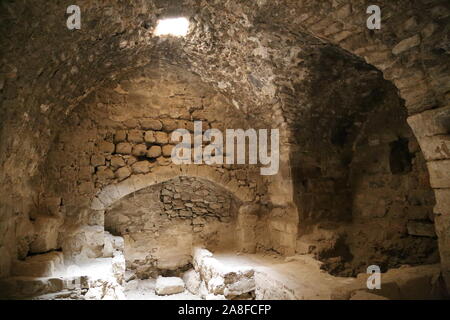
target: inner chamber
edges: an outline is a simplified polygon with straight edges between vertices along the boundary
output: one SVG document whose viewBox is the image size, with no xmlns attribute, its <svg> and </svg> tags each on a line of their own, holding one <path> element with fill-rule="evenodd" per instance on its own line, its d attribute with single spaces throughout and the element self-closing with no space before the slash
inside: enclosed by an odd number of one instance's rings
<svg viewBox="0 0 450 320">
<path fill-rule="evenodd" d="M 336 31 L 350 20 L 326 25 L 327 36 L 304 30 L 303 20 L 311 22 L 320 11 L 292 0 L 282 8 L 268 2 L 210 2 L 196 8 L 184 1 L 144 1 L 128 5 L 114 4 L 106 8 L 86 4 L 90 29 L 69 33 L 57 23 L 47 28 L 59 36 L 43 39 L 40 31 L 28 38 L 30 24 L 19 24 L 11 17 L 4 18 L 7 37 L 1 39 L 9 49 L 1 66 L 0 83 L 1 150 L 0 249 L 0 297 L 22 299 L 423 299 L 448 297 L 443 278 L 448 270 L 448 147 L 448 108 L 442 105 L 448 95 L 448 68 L 443 57 L 449 54 L 438 24 L 447 21 L 434 9 L 432 22 L 404 18 L 405 27 L 393 26 L 384 38 L 373 32 Z M 201 131 L 235 129 L 280 129 L 279 171 L 273 176 L 261 176 L 259 165 L 239 164 L 173 164 L 170 154 L 177 143 L 170 138 L 173 130 L 184 129 L 193 135 L 195 121 L 202 121 Z M 184 37 L 159 36 L 153 33 L 158 21 L 165 14 L 186 16 L 191 26 Z M 382 273 L 382 290 L 370 290 L 366 283 L 374 266 Z M 343 4 L 337 15 L 356 14 L 356 6 Z M 374 54 L 371 50 L 382 40 L 388 43 L 386 51 Z M 24 4 L 19 1 L 1 12 L 19 12 Z M 416 29 L 424 43 L 419 46 L 412 30 Z M 16 51 L 19 38 L 30 45 Z M 44 39 L 54 52 L 41 51 Z M 60 10 L 61 4 L 53 3 L 46 10 Z M 38 63 L 41 56 L 51 57 L 51 61 Z M 308 19 L 302 14 L 307 9 L 314 13 Z M 426 51 L 426 60 L 416 59 Z"/>
</svg>

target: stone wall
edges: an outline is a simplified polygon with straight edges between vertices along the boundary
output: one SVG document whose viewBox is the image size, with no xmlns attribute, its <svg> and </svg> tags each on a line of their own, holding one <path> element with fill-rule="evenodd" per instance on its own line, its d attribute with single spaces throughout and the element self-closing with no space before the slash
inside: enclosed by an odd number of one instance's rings
<svg viewBox="0 0 450 320">
<path fill-rule="evenodd" d="M 364 272 L 368 265 L 375 264 L 385 270 L 403 265 L 435 264 L 439 259 L 434 222 L 433 208 L 435 204 L 434 192 L 431 188 L 425 160 L 415 137 L 406 122 L 406 112 L 398 106 L 396 97 L 391 95 L 384 106 L 369 116 L 354 144 L 354 153 L 350 167 L 351 172 L 349 182 L 352 192 L 352 224 L 346 227 L 347 233 L 346 240 L 353 258 L 350 263 L 353 272 Z"/>
<path fill-rule="evenodd" d="M 200 83 L 197 77 L 174 67 L 168 66 L 143 70 L 140 77 L 133 76 L 114 87 L 101 90 L 90 96 L 75 110 L 64 124 L 43 168 L 46 172 L 44 197 L 59 199 L 57 210 L 63 219 L 58 220 L 63 226 L 52 231 L 56 240 L 58 231 L 61 237 L 47 250 L 56 249 L 62 245 L 68 260 L 76 258 L 81 252 L 78 245 L 72 246 L 71 241 L 80 242 L 80 234 L 87 232 L 84 226 L 103 227 L 103 212 L 127 195 L 155 184 L 180 176 L 198 176 L 218 184 L 237 195 L 239 201 L 254 202 L 267 201 L 265 187 L 257 166 L 233 165 L 174 165 L 170 159 L 172 149 L 178 141 L 171 141 L 171 132 L 182 127 L 194 133 L 194 121 L 202 121 L 204 131 L 210 128 L 245 128 L 249 126 L 224 97 Z M 180 203 L 183 199 L 170 199 L 166 189 L 160 200 L 168 207 L 171 200 L 183 209 L 165 212 L 170 219 L 194 214 Z M 212 207 L 200 208 L 194 207 L 195 210 L 220 210 L 222 215 L 230 214 L 230 204 L 223 205 L 221 196 L 212 201 L 212 196 L 206 199 Z M 195 232 L 187 223 L 184 235 Z M 202 228 L 198 217 L 195 231 Z M 163 269 L 172 268 L 166 258 L 166 267 L 158 266 Z M 202 224 L 208 229 L 209 221 Z M 181 267 L 180 262 L 173 262 L 176 266 Z M 186 193 L 189 186 L 185 185 Z"/>
<path fill-rule="evenodd" d="M 78 204 L 86 208 L 90 200 L 88 196 L 73 200 L 55 196 L 41 197 L 41 190 L 49 188 L 45 180 L 49 166 L 43 164 L 65 121 L 82 123 L 77 135 L 70 138 L 84 144 L 90 157 L 96 140 L 82 136 L 90 126 L 88 118 L 67 120 L 73 109 L 86 102 L 103 86 L 113 90 L 130 71 L 137 72 L 150 63 L 166 62 L 198 74 L 202 81 L 210 84 L 229 99 L 230 104 L 238 107 L 255 126 L 264 122 L 286 129 L 299 112 L 297 100 L 284 94 L 287 88 L 295 88 L 295 79 L 302 78 L 305 72 L 315 70 L 302 67 L 304 54 L 331 43 L 340 55 L 353 54 L 382 71 L 384 77 L 395 85 L 404 101 L 410 116 L 408 120 L 423 150 L 436 196 L 435 212 L 443 270 L 450 271 L 449 233 L 450 219 L 448 162 L 449 110 L 449 54 L 448 37 L 450 9 L 447 0 L 393 1 L 379 1 L 383 14 L 382 30 L 371 31 L 366 28 L 367 4 L 363 1 L 240 1 L 214 2 L 202 0 L 156 1 L 139 1 L 102 4 L 83 1 L 83 29 L 78 32 L 67 31 L 64 14 L 68 1 L 34 3 L 32 8 L 27 1 L 2 1 L 0 12 L 3 30 L 0 39 L 4 53 L 0 68 L 1 119 L 0 144 L 1 215 L 0 252 L 2 256 L 0 275 L 9 274 L 10 260 L 23 255 L 34 234 L 27 225 L 34 212 L 52 212 L 51 217 L 56 218 L 55 212 L 66 211 L 73 217 L 88 216 L 87 210 L 77 210 Z M 180 41 L 165 41 L 152 35 L 157 19 L 170 11 L 191 17 L 192 27 L 187 38 Z M 279 179 L 267 187 L 281 188 L 283 197 L 278 197 L 278 203 L 288 214 L 285 218 L 294 220 L 295 211 L 288 156 L 283 154 L 286 166 Z M 75 193 L 79 183 L 72 183 L 78 174 L 78 167 L 67 164 L 67 181 L 59 186 L 65 194 Z M 67 147 L 66 157 L 76 151 Z M 82 187 L 91 190 L 92 184 L 86 183 Z M 81 157 L 87 167 L 90 160 Z"/>
<path fill-rule="evenodd" d="M 118 201 L 105 212 L 105 229 L 116 235 L 124 236 L 125 243 L 125 258 L 127 262 L 127 268 L 135 271 L 138 277 L 154 276 L 159 273 L 175 272 L 180 269 L 186 269 L 193 263 L 191 254 L 193 246 L 200 246 L 216 250 L 226 248 L 230 250 L 237 249 L 236 224 L 239 203 L 234 196 L 220 187 L 206 181 L 188 177 L 179 177 L 164 183 L 143 189 L 127 196 Z"/>
</svg>

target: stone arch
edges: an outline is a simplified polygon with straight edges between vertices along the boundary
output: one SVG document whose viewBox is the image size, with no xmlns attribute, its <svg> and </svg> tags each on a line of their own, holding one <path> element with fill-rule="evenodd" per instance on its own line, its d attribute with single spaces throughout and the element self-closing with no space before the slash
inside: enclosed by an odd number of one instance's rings
<svg viewBox="0 0 450 320">
<path fill-rule="evenodd" d="M 222 24 L 236 25 L 243 30 L 249 25 L 265 21 L 270 25 L 278 25 L 289 37 L 301 30 L 363 58 L 383 72 L 384 76 L 396 85 L 405 101 L 410 114 L 408 121 L 413 128 L 428 162 L 432 186 L 435 190 L 437 221 L 443 267 L 450 270 L 450 251 L 447 247 L 450 239 L 450 178 L 449 131 L 450 107 L 448 103 L 450 82 L 448 76 L 449 72 L 448 48 L 444 44 L 448 36 L 448 0 L 414 2 L 380 0 L 383 18 L 381 31 L 370 31 L 365 27 L 366 7 L 365 2 L 288 0 L 282 3 L 262 1 L 242 3 L 233 2 L 208 4 L 203 1 L 194 1 L 198 9 L 191 9 L 208 30 L 219 27 L 221 15 L 227 18 Z M 1 161 L 6 163 L 1 175 L 7 181 L 4 199 L 17 204 L 11 194 L 23 195 L 23 199 L 30 198 L 25 177 L 36 175 L 39 161 L 44 157 L 52 138 L 49 130 L 40 129 L 39 123 L 48 122 L 56 127 L 62 117 L 91 91 L 96 90 L 95 82 L 101 78 L 113 79 L 132 66 L 137 67 L 147 64 L 149 57 L 154 58 L 149 52 L 157 49 L 150 39 L 150 33 L 144 30 L 156 20 L 156 15 L 146 18 L 149 12 L 164 10 L 150 1 L 138 1 L 135 5 L 125 6 L 114 12 L 117 3 L 106 9 L 98 5 L 85 5 L 87 16 L 103 21 L 97 28 L 87 28 L 79 33 L 71 33 L 64 29 L 64 19 L 53 13 L 65 10 L 62 4 L 36 5 L 32 11 L 23 1 L 3 6 L 6 36 L 1 39 L 7 53 L 2 70 L 1 86 L 5 95 L 4 106 L 18 114 L 23 113 L 24 122 L 17 116 L 17 134 L 8 134 L 8 139 L 2 146 L 4 151 L 13 146 L 12 152 L 2 152 Z M 212 64 L 217 69 L 232 70 L 226 59 L 216 59 L 211 61 L 223 60 L 225 64 L 204 63 L 216 55 L 220 57 L 222 46 L 214 32 L 200 32 L 182 49 L 193 57 L 193 65 L 210 81 L 225 79 L 201 70 Z M 29 22 L 39 18 L 47 23 L 37 24 L 40 28 L 44 26 L 43 36 L 49 31 L 58 44 L 42 47 L 39 36 L 29 37 L 30 24 L 16 22 L 21 10 L 30 16 Z M 99 195 L 107 203 L 110 196 L 133 189 L 126 183 L 138 184 L 138 178 L 131 178 L 117 185 L 105 188 Z M 231 71 L 229 75 L 237 77 L 244 88 L 254 81 L 257 87 L 261 83 Z M 160 51 L 172 58 L 180 53 L 163 45 Z M 280 177 L 280 185 L 291 178 L 287 169 Z M 248 64 L 246 69 L 256 69 L 242 55 L 238 62 Z M 10 115 L 5 121 L 7 130 L 15 127 Z M 79 65 L 67 56 L 87 58 Z M 103 202 L 94 199 L 92 206 L 102 208 Z M 199 50 L 189 51 L 189 46 L 195 47 L 195 41 L 200 43 Z M 41 56 L 50 57 L 50 61 L 39 63 Z M 72 89 L 68 95 L 60 88 L 65 86 Z M 22 174 L 14 175 L 17 166 L 22 170 Z M 207 9 L 218 12 L 212 18 Z M 94 75 L 89 72 L 94 66 L 98 70 Z M 17 43 L 28 43 L 17 50 Z M 183 5 L 184 1 L 174 1 L 174 5 Z M 29 101 L 29 92 L 37 95 Z M 29 161 L 23 161 L 22 154 L 27 155 Z M 264 48 L 257 49 L 264 56 Z M 414 54 L 423 58 L 415 60 Z M 221 86 L 226 86 L 226 81 L 222 81 Z M 17 143 L 23 137 L 24 142 Z"/>
<path fill-rule="evenodd" d="M 442 269 L 448 286 L 450 282 L 450 253 L 448 246 L 450 235 L 450 109 L 449 101 L 450 83 L 449 72 L 450 60 L 448 47 L 445 43 L 448 39 L 450 8 L 448 2 L 440 1 L 429 3 L 414 4 L 410 2 L 393 3 L 388 1 L 381 1 L 382 17 L 382 30 L 368 30 L 366 26 L 366 12 L 367 4 L 363 2 L 351 3 L 344 1 L 322 1 L 318 3 L 309 3 L 305 1 L 299 1 L 286 6 L 281 16 L 285 15 L 290 16 L 293 22 L 290 26 L 291 30 L 297 27 L 316 37 L 333 44 L 361 58 L 381 71 L 385 79 L 390 81 L 395 85 L 404 101 L 409 114 L 407 121 L 416 137 L 427 162 L 431 186 L 434 190 L 436 201 L 434 210 L 436 230 L 439 242 Z"/>
<path fill-rule="evenodd" d="M 247 188 L 240 187 L 235 179 L 234 181 L 227 173 L 223 173 L 210 166 L 190 165 L 179 166 L 171 165 L 164 167 L 159 167 L 147 174 L 141 175 L 133 175 L 120 183 L 109 185 L 100 190 L 91 202 L 91 209 L 96 210 L 104 210 L 112 204 L 127 195 L 153 185 L 168 181 L 179 176 L 189 176 L 204 179 L 213 182 L 227 190 L 242 202 L 250 202 L 254 200 L 256 195 Z"/>
</svg>

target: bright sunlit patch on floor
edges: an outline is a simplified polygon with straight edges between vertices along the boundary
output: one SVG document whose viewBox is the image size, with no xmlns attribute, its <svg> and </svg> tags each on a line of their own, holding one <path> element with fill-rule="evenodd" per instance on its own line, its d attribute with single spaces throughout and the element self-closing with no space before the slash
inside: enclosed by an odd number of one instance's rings
<svg viewBox="0 0 450 320">
<path fill-rule="evenodd" d="M 189 26 L 189 22 L 187 18 L 177 18 L 165 19 L 159 20 L 155 31 L 155 35 L 159 36 L 164 35 L 181 36 L 185 36 L 187 34 Z"/>
</svg>

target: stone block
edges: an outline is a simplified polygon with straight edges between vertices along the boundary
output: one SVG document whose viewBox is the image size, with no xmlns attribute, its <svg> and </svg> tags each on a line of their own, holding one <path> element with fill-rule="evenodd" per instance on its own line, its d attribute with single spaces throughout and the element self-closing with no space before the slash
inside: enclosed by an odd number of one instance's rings
<svg viewBox="0 0 450 320">
<path fill-rule="evenodd" d="M 155 291 L 157 295 L 170 295 L 184 292 L 185 291 L 184 282 L 181 278 L 177 277 L 161 277 L 161 276 L 157 278 L 155 287 Z"/>
<path fill-rule="evenodd" d="M 140 143 L 144 142 L 144 132 L 140 130 L 130 130 L 128 134 L 128 141 L 134 143 Z"/>
<path fill-rule="evenodd" d="M 40 216 L 35 219 L 34 225 L 35 232 L 36 238 L 30 245 L 30 253 L 40 253 L 47 252 L 51 250 L 57 249 L 58 245 L 58 240 L 59 230 L 62 223 L 61 219 L 56 218 L 52 217 Z"/>
<path fill-rule="evenodd" d="M 152 146 L 148 151 L 147 153 L 147 157 L 152 158 L 158 158 L 162 153 L 162 148 L 159 146 Z"/>
<path fill-rule="evenodd" d="M 398 55 L 410 49 L 419 45 L 421 41 L 420 36 L 416 34 L 416 35 L 413 36 L 409 38 L 405 39 L 401 41 L 394 47 L 392 51 L 394 55 Z"/>
<path fill-rule="evenodd" d="M 92 155 L 91 158 L 91 165 L 96 166 L 94 167 L 101 166 L 105 165 L 105 157 L 101 155 Z"/>
<path fill-rule="evenodd" d="M 147 152 L 147 146 L 144 144 L 140 144 L 133 146 L 132 153 L 133 155 L 138 157 L 141 156 L 145 156 Z"/>
<path fill-rule="evenodd" d="M 409 221 L 407 224 L 407 228 L 409 236 L 410 235 L 417 236 L 430 237 L 434 237 L 436 236 L 434 224 L 430 223 L 424 223 L 416 221 Z"/>
<path fill-rule="evenodd" d="M 153 130 L 157 131 L 162 130 L 163 126 L 163 125 L 161 122 L 161 121 L 154 119 L 142 119 L 141 121 L 140 119 L 141 126 L 143 129 L 148 130 Z"/>
<path fill-rule="evenodd" d="M 139 174 L 143 173 L 144 174 L 149 172 L 150 170 L 150 165 L 149 161 L 145 160 L 143 161 L 139 161 L 134 164 L 131 166 L 133 173 Z"/>
<path fill-rule="evenodd" d="M 127 138 L 127 132 L 124 130 L 117 130 L 114 136 L 114 142 L 116 143 L 125 142 Z"/>
<path fill-rule="evenodd" d="M 103 141 L 99 143 L 98 147 L 100 152 L 105 153 L 113 153 L 115 150 L 115 145 L 113 143 L 105 141 Z"/>
<path fill-rule="evenodd" d="M 428 168 L 430 179 L 430 183 L 432 188 L 437 188 L 441 189 L 450 188 L 450 160 L 440 160 L 438 161 L 431 161 L 426 163 Z"/>
<path fill-rule="evenodd" d="M 116 149 L 116 153 L 128 155 L 131 154 L 132 150 L 132 145 L 130 143 L 122 142 L 118 144 L 117 143 Z"/>
<path fill-rule="evenodd" d="M 183 280 L 185 284 L 187 290 L 193 294 L 198 295 L 199 293 L 200 285 L 201 283 L 200 274 L 193 269 L 186 271 L 183 276 Z"/>
<path fill-rule="evenodd" d="M 63 271 L 64 265 L 64 261 L 62 252 L 51 252 L 49 253 L 31 256 L 27 258 L 23 261 L 17 261 L 13 263 L 12 272 L 14 276 L 44 277 L 48 277 L 55 276 L 57 272 Z"/>
<path fill-rule="evenodd" d="M 162 144 L 160 145 L 169 143 L 169 138 L 167 133 L 163 132 L 156 132 L 155 135 L 156 143 L 160 144 Z"/>
<path fill-rule="evenodd" d="M 126 167 L 122 167 L 115 172 L 115 176 L 121 181 L 127 178 L 131 175 L 131 171 L 130 168 Z"/>
</svg>

